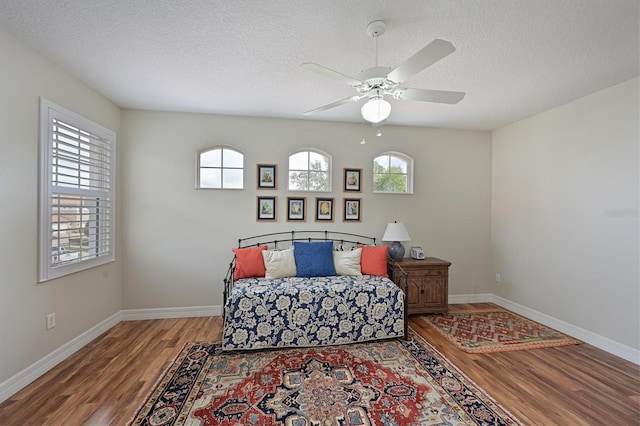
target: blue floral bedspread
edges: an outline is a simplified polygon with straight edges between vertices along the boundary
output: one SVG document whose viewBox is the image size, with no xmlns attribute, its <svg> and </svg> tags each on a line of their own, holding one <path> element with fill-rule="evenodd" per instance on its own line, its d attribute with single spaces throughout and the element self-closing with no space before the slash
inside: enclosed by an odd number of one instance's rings
<svg viewBox="0 0 640 426">
<path fill-rule="evenodd" d="M 242 279 L 235 282 L 225 305 L 223 339 L 222 345 L 224 350 L 254 349 L 282 347 L 303 347 L 344 344 L 404 336 L 404 293 L 390 279 L 377 276 L 364 275 L 362 276 L 338 276 L 305 278 L 297 277 L 267 280 L 263 278 Z"/>
</svg>

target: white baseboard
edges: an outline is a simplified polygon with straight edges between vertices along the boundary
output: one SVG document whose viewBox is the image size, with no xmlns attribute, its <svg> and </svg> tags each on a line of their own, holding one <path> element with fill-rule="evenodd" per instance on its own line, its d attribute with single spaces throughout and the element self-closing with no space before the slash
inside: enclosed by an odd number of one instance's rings
<svg viewBox="0 0 640 426">
<path fill-rule="evenodd" d="M 138 309 L 125 310 L 121 311 L 123 321 L 158 319 L 179 318 L 192 317 L 215 316 L 222 315 L 222 305 L 213 305 L 211 306 L 181 307 L 171 308 L 160 308 Z"/>
<path fill-rule="evenodd" d="M 640 365 L 640 350 L 635 349 L 612 340 L 540 312 L 503 298 L 494 294 L 467 294 L 463 295 L 449 295 L 449 304 L 472 303 L 482 303 L 491 302 L 511 311 L 559 331 L 635 364 Z"/>
<path fill-rule="evenodd" d="M 619 357 L 636 364 L 640 366 L 640 350 L 625 345 L 576 326 L 519 304 L 508 300 L 493 294 L 493 302 L 509 310 L 552 328 Z"/>
<path fill-rule="evenodd" d="M 212 306 L 146 309 L 123 310 L 116 313 L 44 357 L 7 380 L 0 384 L 0 403 L 6 400 L 85 346 L 93 340 L 122 321 L 137 320 L 211 316 L 220 316 L 223 308 L 219 305 Z"/>
<path fill-rule="evenodd" d="M 448 303 L 451 304 L 478 303 L 486 303 L 493 302 L 493 294 L 466 294 L 462 295 L 448 295 Z"/>
<path fill-rule="evenodd" d="M 12 377 L 0 384 L 0 402 L 4 401 L 31 383 L 82 348 L 96 338 L 107 331 L 120 322 L 121 313 L 117 312 L 111 316 L 70 341 Z"/>
</svg>

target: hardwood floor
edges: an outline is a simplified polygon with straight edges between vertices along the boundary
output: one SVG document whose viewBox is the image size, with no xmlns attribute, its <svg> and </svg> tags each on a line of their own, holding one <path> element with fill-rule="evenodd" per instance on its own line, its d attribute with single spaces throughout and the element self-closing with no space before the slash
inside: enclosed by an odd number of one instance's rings
<svg viewBox="0 0 640 426">
<path fill-rule="evenodd" d="M 161 374 L 186 342 L 193 341 L 214 341 L 220 339 L 222 323 L 221 317 L 207 317 L 123 322 L 117 325 L 5 402 L 0 405 L 0 426 L 43 425 L 125 425 Z M 457 349 L 432 329 L 418 316 L 412 316 L 409 325 L 425 338 L 495 399 L 523 422 L 530 425 L 640 425 L 640 367 L 586 344 L 575 346 L 489 354 L 468 354 Z M 473 304 L 468 307 L 491 307 L 491 304 Z"/>
</svg>

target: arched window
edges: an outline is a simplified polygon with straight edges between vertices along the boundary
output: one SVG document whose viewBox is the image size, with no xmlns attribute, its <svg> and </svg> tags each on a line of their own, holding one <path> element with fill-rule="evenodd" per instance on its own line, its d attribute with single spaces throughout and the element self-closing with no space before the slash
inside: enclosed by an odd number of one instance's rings
<svg viewBox="0 0 640 426">
<path fill-rule="evenodd" d="M 288 189 L 291 191 L 306 191 L 331 192 L 331 159 L 330 155 L 319 150 L 311 149 L 307 149 L 295 152 L 289 156 L 288 179 Z"/>
<path fill-rule="evenodd" d="M 386 152 L 373 159 L 373 192 L 378 193 L 413 193 L 413 159 L 407 155 L 397 152 Z"/>
<path fill-rule="evenodd" d="M 197 152 L 197 179 L 196 188 L 235 189 L 243 189 L 244 161 L 244 154 L 232 148 L 225 146 L 218 146 Z"/>
</svg>

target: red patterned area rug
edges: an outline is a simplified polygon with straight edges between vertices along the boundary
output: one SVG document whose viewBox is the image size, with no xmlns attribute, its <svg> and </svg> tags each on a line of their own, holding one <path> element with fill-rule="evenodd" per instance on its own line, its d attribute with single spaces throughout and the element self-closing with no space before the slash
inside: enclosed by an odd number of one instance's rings
<svg viewBox="0 0 640 426">
<path fill-rule="evenodd" d="M 519 421 L 499 405 L 444 357 L 413 331 L 408 341 L 399 340 L 320 348 L 270 350 L 223 353 L 219 343 L 188 343 L 161 378 L 129 425 L 288 425 L 294 426 L 367 425 L 494 425 L 522 425 Z"/>
<path fill-rule="evenodd" d="M 422 315 L 423 319 L 445 337 L 463 351 L 471 353 L 486 353 L 523 350 L 581 344 L 582 342 L 548 327 L 504 309 L 495 308 L 493 309 L 480 309 L 452 311 L 445 315 Z"/>
</svg>

